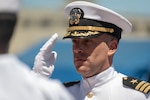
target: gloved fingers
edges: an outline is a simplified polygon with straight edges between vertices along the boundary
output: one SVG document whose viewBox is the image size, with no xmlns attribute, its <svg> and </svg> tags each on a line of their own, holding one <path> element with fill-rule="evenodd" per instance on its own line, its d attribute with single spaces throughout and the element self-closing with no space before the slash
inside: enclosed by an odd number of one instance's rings
<svg viewBox="0 0 150 100">
<path fill-rule="evenodd" d="M 57 58 L 57 53 L 54 51 L 52 51 L 49 56 L 50 57 L 45 57 L 46 55 L 41 56 L 39 55 L 36 56 L 34 63 L 34 67 L 32 69 L 34 70 L 32 71 L 38 74 L 38 75 L 47 76 L 45 77 L 50 77 L 53 72 L 54 68 L 54 65 Z"/>
<path fill-rule="evenodd" d="M 36 62 L 41 61 L 43 61 L 49 64 L 50 62 L 50 64 L 54 64 L 57 58 L 57 53 L 55 51 L 51 51 L 51 53 L 45 54 L 47 53 L 44 54 L 38 53 L 35 58 L 35 60 Z"/>
<path fill-rule="evenodd" d="M 50 63 L 52 65 L 54 65 L 56 61 L 57 57 L 57 53 L 54 51 L 52 51 L 50 55 L 50 59 L 49 57 Z"/>
<path fill-rule="evenodd" d="M 34 63 L 34 65 L 32 69 L 34 72 L 38 73 L 42 71 L 42 67 L 44 64 L 45 63 L 38 58 L 40 57 L 36 57 Z"/>
<path fill-rule="evenodd" d="M 50 57 L 49 61 L 48 59 L 46 65 L 42 66 L 42 72 L 41 72 L 43 76 L 50 77 L 52 74 L 54 70 L 54 65 L 57 58 L 57 53 L 54 51 L 52 51 Z"/>
<path fill-rule="evenodd" d="M 43 70 L 42 73 L 43 76 L 50 77 L 52 74 L 54 70 L 54 65 L 52 65 L 48 67 L 47 66 L 43 66 L 42 69 Z"/>
<path fill-rule="evenodd" d="M 58 34 L 56 33 L 54 33 L 50 38 L 42 47 L 40 50 L 40 53 L 44 55 L 46 53 L 47 56 L 48 52 L 50 54 L 55 43 L 58 37 Z"/>
</svg>

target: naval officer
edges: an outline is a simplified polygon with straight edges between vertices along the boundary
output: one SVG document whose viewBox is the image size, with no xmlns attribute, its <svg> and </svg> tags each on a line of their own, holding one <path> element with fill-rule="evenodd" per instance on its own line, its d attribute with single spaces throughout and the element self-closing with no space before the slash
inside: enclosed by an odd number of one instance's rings
<svg viewBox="0 0 150 100">
<path fill-rule="evenodd" d="M 130 33 L 132 29 L 132 25 L 126 18 L 119 14 L 109 9 L 96 4 L 84 1 L 76 1 L 68 4 L 65 8 L 65 13 L 69 21 L 69 27 L 67 28 L 67 32 L 63 38 L 64 39 L 70 38 L 72 41 L 72 48 L 74 59 L 74 64 L 77 71 L 82 76 L 82 80 L 73 82 L 65 83 L 64 84 L 67 88 L 70 93 L 78 100 L 150 100 L 150 83 L 131 77 L 127 77 L 127 76 L 117 72 L 113 66 L 113 57 L 117 51 L 118 45 L 122 34 Z M 38 68 L 42 69 L 42 66 L 34 66 L 33 70 L 42 75 L 49 76 L 53 73 L 53 67 L 45 65 L 44 66 L 43 70 L 38 70 Z M 55 55 L 48 60 L 48 59 L 42 64 L 46 64 L 49 60 L 53 61 L 57 60 Z M 44 51 L 50 51 L 51 51 L 55 41 L 51 41 L 50 46 L 51 48 Z M 49 67 L 46 70 L 45 66 Z"/>
</svg>

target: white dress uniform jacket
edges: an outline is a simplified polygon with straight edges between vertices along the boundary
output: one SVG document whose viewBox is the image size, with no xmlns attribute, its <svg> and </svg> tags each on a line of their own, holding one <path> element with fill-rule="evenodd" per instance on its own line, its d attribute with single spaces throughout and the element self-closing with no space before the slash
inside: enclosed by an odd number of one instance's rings
<svg viewBox="0 0 150 100">
<path fill-rule="evenodd" d="M 38 77 L 31 73 L 27 66 L 18 60 L 16 56 L 12 55 L 7 55 L 7 54 L 5 55 L 0 55 L 0 100 L 73 100 L 72 96 L 68 93 L 68 92 L 62 85 L 59 81 L 55 81 L 46 79 L 39 77 Z"/>
<path fill-rule="evenodd" d="M 95 76 L 88 78 L 82 78 L 81 82 L 73 82 L 76 84 L 71 84 L 71 86 L 68 85 L 67 88 L 70 92 L 72 94 L 73 94 L 76 99 L 77 100 L 150 100 L 150 91 L 149 94 L 145 94 L 141 92 L 124 85 L 123 84 L 123 77 L 127 77 L 124 75 L 116 72 L 113 67 L 110 67 L 110 68 L 103 72 Z M 150 85 L 148 82 L 147 85 L 148 83 L 150 87 Z M 70 83 L 65 83 L 68 84 Z M 134 82 L 133 83 L 134 85 Z"/>
</svg>

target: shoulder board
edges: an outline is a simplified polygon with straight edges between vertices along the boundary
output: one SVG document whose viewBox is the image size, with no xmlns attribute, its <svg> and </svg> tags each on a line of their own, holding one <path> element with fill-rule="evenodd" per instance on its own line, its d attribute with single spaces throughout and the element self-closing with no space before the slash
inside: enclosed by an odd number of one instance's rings
<svg viewBox="0 0 150 100">
<path fill-rule="evenodd" d="M 147 94 L 150 92 L 150 83 L 144 81 L 131 77 L 123 77 L 123 84 L 131 88 L 144 93 Z"/>
<path fill-rule="evenodd" d="M 66 87 L 69 87 L 79 83 L 81 81 L 75 81 L 71 82 L 66 82 L 62 84 Z"/>
</svg>

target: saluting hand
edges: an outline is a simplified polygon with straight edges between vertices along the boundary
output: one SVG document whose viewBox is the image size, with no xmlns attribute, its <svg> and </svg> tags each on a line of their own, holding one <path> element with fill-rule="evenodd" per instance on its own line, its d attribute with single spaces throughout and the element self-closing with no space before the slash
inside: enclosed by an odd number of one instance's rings
<svg viewBox="0 0 150 100">
<path fill-rule="evenodd" d="M 57 57 L 57 53 L 54 51 L 52 51 L 52 49 L 58 37 L 58 34 L 56 33 L 54 34 L 53 34 L 49 40 L 44 44 L 37 55 L 36 55 L 34 63 L 33 72 L 34 72 L 38 75 L 40 75 L 44 76 L 48 78 L 51 77 L 52 74 L 54 70 L 54 65 Z"/>
</svg>

